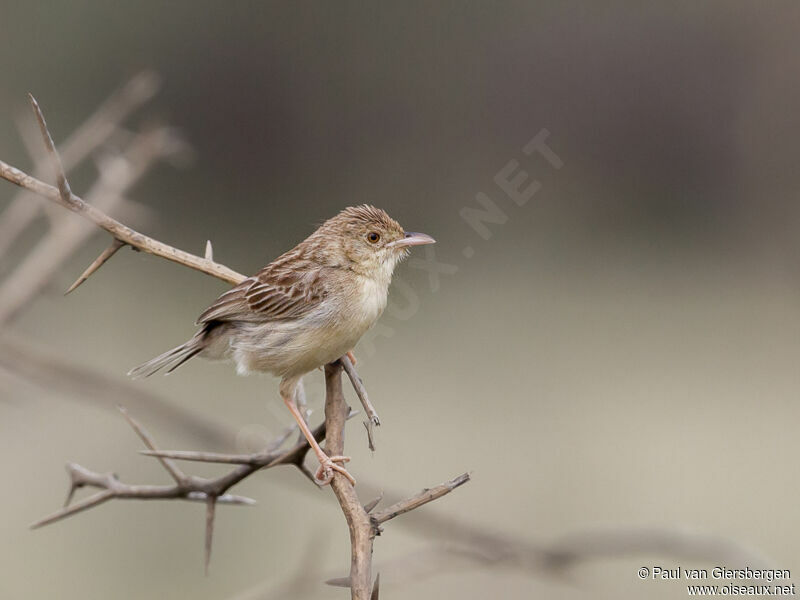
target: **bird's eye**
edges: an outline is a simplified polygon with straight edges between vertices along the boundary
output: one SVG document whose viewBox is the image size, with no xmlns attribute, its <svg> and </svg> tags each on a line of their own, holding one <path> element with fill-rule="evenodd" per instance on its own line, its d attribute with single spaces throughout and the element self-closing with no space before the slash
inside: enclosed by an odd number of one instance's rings
<svg viewBox="0 0 800 600">
<path fill-rule="evenodd" d="M 378 233 L 374 232 L 370 232 L 367 236 L 368 241 L 373 244 L 377 243 L 380 239 L 380 235 Z"/>
</svg>

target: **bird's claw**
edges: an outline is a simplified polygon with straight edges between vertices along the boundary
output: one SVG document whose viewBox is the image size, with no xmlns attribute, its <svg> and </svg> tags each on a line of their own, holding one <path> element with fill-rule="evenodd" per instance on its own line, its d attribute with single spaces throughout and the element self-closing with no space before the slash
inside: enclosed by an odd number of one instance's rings
<svg viewBox="0 0 800 600">
<path fill-rule="evenodd" d="M 357 482 L 353 477 L 342 465 L 336 464 L 338 461 L 343 463 L 351 461 L 350 457 L 344 456 L 324 456 L 320 461 L 320 466 L 315 475 L 316 482 L 321 486 L 328 485 L 332 480 L 334 471 L 338 472 L 347 478 L 354 487 Z"/>
</svg>

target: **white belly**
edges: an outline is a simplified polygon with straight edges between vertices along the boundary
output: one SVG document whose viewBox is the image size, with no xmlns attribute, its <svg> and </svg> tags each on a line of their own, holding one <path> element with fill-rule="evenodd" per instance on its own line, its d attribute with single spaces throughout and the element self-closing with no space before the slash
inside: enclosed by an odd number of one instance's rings
<svg viewBox="0 0 800 600">
<path fill-rule="evenodd" d="M 224 354 L 233 359 L 240 374 L 256 371 L 272 373 L 281 376 L 302 375 L 337 359 L 353 348 L 362 336 L 378 319 L 386 306 L 388 286 L 370 279 L 363 279 L 353 295 L 336 305 L 327 302 L 318 310 L 297 320 L 265 323 L 239 323 L 231 327 L 228 337 L 229 351 Z"/>
</svg>

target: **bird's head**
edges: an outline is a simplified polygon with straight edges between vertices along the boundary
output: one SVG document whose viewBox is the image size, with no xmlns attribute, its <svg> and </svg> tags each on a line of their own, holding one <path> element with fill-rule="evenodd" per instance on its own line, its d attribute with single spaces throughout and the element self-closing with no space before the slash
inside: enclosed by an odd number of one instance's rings
<svg viewBox="0 0 800 600">
<path fill-rule="evenodd" d="M 393 219 L 383 210 L 369 205 L 361 205 L 346 208 L 323 225 L 318 232 L 324 232 L 325 238 L 337 240 L 338 251 L 343 259 L 349 262 L 354 270 L 372 277 L 390 277 L 397 263 L 407 256 L 411 246 L 436 243 L 433 238 L 423 233 L 406 232 L 398 222 Z"/>
</svg>

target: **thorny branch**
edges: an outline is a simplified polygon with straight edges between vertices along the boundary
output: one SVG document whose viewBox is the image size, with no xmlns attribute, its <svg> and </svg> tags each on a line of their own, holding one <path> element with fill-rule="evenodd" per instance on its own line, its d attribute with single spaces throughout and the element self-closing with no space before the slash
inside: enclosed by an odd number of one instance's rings
<svg viewBox="0 0 800 600">
<path fill-rule="evenodd" d="M 112 218 L 59 184 L 59 189 L 47 184 L 0 160 L 0 177 L 61 205 L 65 208 L 82 216 L 109 233 L 116 239 L 125 244 L 137 249 L 166 259 L 213 276 L 232 284 L 237 284 L 244 280 L 245 276 L 223 265 L 206 258 L 197 256 L 170 246 L 140 233 Z M 47 132 L 44 118 L 35 99 L 31 96 L 31 101 L 35 114 Z M 44 139 L 51 155 L 58 156 L 57 150 L 48 134 Z M 56 164 L 58 181 L 66 181 L 66 176 L 59 163 Z"/>
<path fill-rule="evenodd" d="M 294 447 L 281 454 L 275 447 L 259 454 L 226 456 L 181 452 L 160 452 L 149 434 L 121 408 L 125 417 L 147 447 L 147 454 L 156 457 L 176 483 L 168 486 L 134 485 L 122 483 L 114 474 L 100 474 L 75 464 L 68 465 L 71 482 L 66 507 L 32 525 L 37 528 L 99 505 L 111 499 L 180 499 L 206 502 L 205 566 L 207 571 L 210 558 L 216 503 L 249 504 L 252 500 L 226 493 L 230 488 L 257 471 L 282 464 L 293 464 L 313 481 L 313 477 L 303 462 L 309 447 L 305 441 L 298 441 Z M 101 266 L 124 244 L 201 271 L 233 284 L 240 283 L 244 276 L 213 260 L 213 252 L 209 243 L 203 258 L 182 251 L 146 236 L 111 218 L 101 210 L 72 193 L 61 159 L 34 96 L 29 97 L 49 154 L 56 171 L 58 188 L 51 186 L 0 160 L 0 176 L 26 189 L 34 192 L 88 219 L 113 236 L 112 245 L 99 256 L 69 290 L 76 288 Z M 393 506 L 371 517 L 349 481 L 341 474 L 335 473 L 331 485 L 350 528 L 351 546 L 351 568 L 349 583 L 353 599 L 379 598 L 379 580 L 371 577 L 372 541 L 381 531 L 380 525 L 386 521 L 441 497 L 469 480 L 468 474 Z M 344 399 L 340 372 L 345 368 L 373 426 L 380 423 L 361 381 L 348 357 L 325 366 L 326 388 L 325 421 L 314 433 L 315 438 L 328 437 L 327 448 L 328 454 L 342 454 L 344 447 L 344 426 L 351 412 Z M 208 460 L 238 464 L 236 469 L 213 480 L 185 474 L 173 461 L 177 459 Z M 94 495 L 70 505 L 75 490 L 87 486 L 99 489 Z M 372 432 L 368 424 L 372 449 Z"/>
<path fill-rule="evenodd" d="M 156 457 L 175 482 L 171 485 L 132 485 L 121 482 L 116 475 L 97 473 L 74 463 L 68 463 L 67 469 L 71 482 L 66 504 L 62 509 L 32 524 L 31 528 L 38 528 L 55 522 L 113 499 L 174 499 L 205 502 L 207 506 L 205 564 L 207 570 L 210 558 L 214 511 L 217 503 L 244 505 L 255 505 L 255 500 L 226 493 L 230 488 L 257 471 L 281 465 L 294 465 L 307 477 L 313 481 L 313 476 L 303 462 L 309 447 L 307 441 L 297 442 L 287 450 L 279 450 L 288 437 L 287 433 L 279 437 L 265 451 L 248 455 L 228 455 L 225 460 L 217 460 L 212 462 L 224 462 L 239 465 L 235 470 L 213 479 L 185 474 L 170 457 L 198 460 L 205 459 L 192 457 L 190 453 L 180 453 L 160 452 L 151 436 L 124 408 L 119 408 L 123 415 L 148 449 L 145 454 Z M 83 487 L 91 487 L 102 490 L 75 504 L 70 503 L 76 490 Z M 322 423 L 312 432 L 318 441 L 325 440 L 326 424 Z"/>
</svg>

